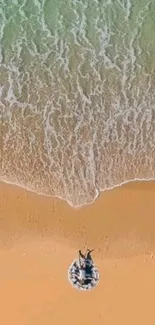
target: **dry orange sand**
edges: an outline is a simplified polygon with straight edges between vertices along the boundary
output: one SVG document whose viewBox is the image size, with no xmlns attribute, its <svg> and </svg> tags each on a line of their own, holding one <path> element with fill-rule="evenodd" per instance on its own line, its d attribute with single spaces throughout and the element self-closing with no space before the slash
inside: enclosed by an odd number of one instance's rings
<svg viewBox="0 0 155 325">
<path fill-rule="evenodd" d="M 115 324 L 124 325 L 155 324 L 154 302 L 155 296 L 155 260 L 154 256 L 155 246 L 155 182 L 147 183 L 131 183 L 125 186 L 103 193 L 94 204 L 78 209 L 73 209 L 62 201 L 37 195 L 14 186 L 4 184 L 0 184 L 0 324 L 7 325 L 60 325 L 64 324 L 85 325 L 111 325 Z M 79 248 L 94 248 L 93 256 L 100 272 L 100 282 L 96 288 L 88 292 L 81 292 L 73 288 L 67 280 L 67 268 L 76 256 Z"/>
</svg>

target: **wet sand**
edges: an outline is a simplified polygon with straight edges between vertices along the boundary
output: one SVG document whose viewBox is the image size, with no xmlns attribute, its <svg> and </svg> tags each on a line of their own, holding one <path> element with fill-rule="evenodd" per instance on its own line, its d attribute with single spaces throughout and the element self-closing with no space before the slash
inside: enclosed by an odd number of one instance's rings
<svg viewBox="0 0 155 325">
<path fill-rule="evenodd" d="M 71 208 L 68 204 L 60 200 L 37 195 L 17 187 L 5 184 L 0 184 L 0 286 L 1 290 L 0 301 L 1 308 L 0 323 L 5 324 L 40 325 L 63 324 L 86 325 L 103 324 L 108 325 L 117 324 L 121 325 L 154 324 L 155 320 L 154 310 L 155 282 L 155 182 L 130 183 L 122 187 L 103 193 L 94 204 L 78 209 Z M 77 254 L 79 248 L 94 248 L 93 256 L 100 272 L 100 281 L 98 286 L 90 292 L 81 292 L 73 288 L 67 280 L 67 271 L 68 267 Z"/>
</svg>

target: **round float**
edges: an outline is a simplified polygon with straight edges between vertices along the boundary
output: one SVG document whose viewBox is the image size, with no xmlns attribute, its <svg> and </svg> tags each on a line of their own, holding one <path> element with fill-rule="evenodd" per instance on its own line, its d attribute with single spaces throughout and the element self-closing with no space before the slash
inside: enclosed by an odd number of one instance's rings
<svg viewBox="0 0 155 325">
<path fill-rule="evenodd" d="M 86 267 L 86 276 L 83 284 L 80 283 L 79 277 L 80 273 L 80 269 L 79 260 L 77 259 L 73 261 L 68 270 L 68 279 L 72 286 L 74 286 L 76 289 L 86 291 L 96 287 L 99 281 L 99 272 L 97 268 L 93 262 L 87 264 Z"/>
</svg>

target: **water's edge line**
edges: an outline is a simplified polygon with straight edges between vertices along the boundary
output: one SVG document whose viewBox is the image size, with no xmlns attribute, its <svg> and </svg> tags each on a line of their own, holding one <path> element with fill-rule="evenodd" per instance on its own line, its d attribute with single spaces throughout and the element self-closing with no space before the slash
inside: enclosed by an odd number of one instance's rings
<svg viewBox="0 0 155 325">
<path fill-rule="evenodd" d="M 122 182 L 118 184 L 111 187 L 106 188 L 99 190 L 96 188 L 97 195 L 96 196 L 93 200 L 87 203 L 85 203 L 81 205 L 75 206 L 71 204 L 71 202 L 63 198 L 64 197 L 56 196 L 56 195 L 54 196 L 42 193 L 43 192 L 38 192 L 34 190 L 28 188 L 28 187 L 20 185 L 20 184 L 14 182 L 10 182 L 2 179 L 0 179 L 0 183 L 5 184 L 12 185 L 26 190 L 29 192 L 31 192 L 41 196 L 55 198 L 55 199 L 59 199 L 68 203 L 68 205 L 72 208 L 77 209 L 93 204 L 100 195 L 103 192 L 115 189 L 115 188 L 120 187 L 126 184 L 136 182 L 148 182 L 155 181 L 155 177 L 151 178 L 136 178 Z"/>
</svg>

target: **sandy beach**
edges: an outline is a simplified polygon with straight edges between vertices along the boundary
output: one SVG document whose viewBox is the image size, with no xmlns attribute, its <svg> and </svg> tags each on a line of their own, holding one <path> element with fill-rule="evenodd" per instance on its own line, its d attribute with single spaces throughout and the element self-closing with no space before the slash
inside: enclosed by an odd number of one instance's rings
<svg viewBox="0 0 155 325">
<path fill-rule="evenodd" d="M 0 325 L 155 325 L 154 300 L 155 296 L 155 54 L 155 0 L 123 0 L 111 1 L 107 0 L 85 1 L 81 0 L 69 1 L 40 0 L 32 1 L 17 0 L 12 1 L 0 0 L 0 248 Z M 68 281 L 68 271 L 78 257 L 79 249 L 83 252 L 88 249 L 93 249 L 92 256 L 97 269 L 91 265 L 100 276 L 99 284 L 90 291 L 79 291 Z M 75 263 L 73 275 L 80 269 L 81 282 L 77 279 L 79 287 L 83 279 L 93 284 L 98 278 L 86 279 L 86 271 L 91 268 L 87 262 L 87 270 Z M 136 180 L 116 188 L 112 188 L 129 180 Z M 108 188 L 112 190 L 103 191 L 97 199 L 98 193 Z M 24 189 L 10 184 L 20 184 Z"/>
<path fill-rule="evenodd" d="M 1 289 L 0 302 L 1 307 L 0 324 L 44 325 L 55 324 L 94 325 L 131 324 L 136 325 L 145 324 L 153 325 L 155 321 L 154 309 L 155 285 L 155 260 L 154 256 L 155 246 L 155 182 L 130 183 L 124 186 L 103 193 L 94 204 L 78 209 L 71 208 L 68 204 L 60 200 L 37 195 L 33 193 L 11 185 L 5 184 L 0 184 L 0 285 Z M 94 248 L 93 258 L 100 271 L 100 282 L 96 288 L 88 292 L 82 292 L 73 288 L 68 281 L 67 276 L 68 267 L 80 249 Z"/>
</svg>

